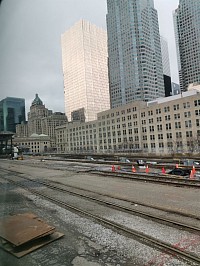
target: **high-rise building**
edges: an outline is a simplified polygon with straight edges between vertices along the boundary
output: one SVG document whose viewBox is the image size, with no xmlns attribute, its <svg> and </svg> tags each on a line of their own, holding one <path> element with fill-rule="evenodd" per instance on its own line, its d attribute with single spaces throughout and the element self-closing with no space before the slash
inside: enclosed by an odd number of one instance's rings
<svg viewBox="0 0 200 266">
<path fill-rule="evenodd" d="M 63 34 L 61 38 L 62 52 L 62 59 L 64 79 L 65 107 L 65 111 L 69 121 L 70 121 L 75 117 L 79 117 L 86 121 L 90 121 L 96 119 L 98 112 L 109 109 L 110 107 L 109 88 L 108 84 L 107 49 L 107 36 L 106 31 L 84 20 L 81 20 Z M 80 115 L 73 115 L 80 112 Z"/>
<path fill-rule="evenodd" d="M 175 10 L 173 13 L 173 15 L 174 29 L 175 37 L 176 47 L 177 57 L 178 69 L 179 79 L 180 87 L 180 91 L 183 91 L 182 73 L 181 70 L 180 53 L 178 42 L 178 35 L 177 20 L 177 14 Z"/>
<path fill-rule="evenodd" d="M 154 0 L 107 0 L 107 22 L 108 44 L 108 53 L 109 57 L 108 61 L 109 71 L 109 83 L 111 102 L 111 106 L 112 108 L 137 100 L 149 101 L 159 97 L 164 97 L 165 95 L 164 89 L 163 72 L 161 50 L 160 38 L 157 12 L 154 7 Z"/>
<path fill-rule="evenodd" d="M 179 84 L 172 82 L 171 87 L 172 85 L 172 95 L 176 95 L 181 94 L 181 89 Z"/>
<path fill-rule="evenodd" d="M 179 5 L 174 14 L 175 30 L 175 35 L 177 32 L 177 41 L 180 59 L 180 69 L 182 78 L 182 82 L 183 90 L 186 91 L 189 85 L 195 83 L 200 83 L 200 18 L 200 0 L 179 0 Z"/>
<path fill-rule="evenodd" d="M 21 123 L 24 122 L 25 122 L 25 99 L 12 97 L 8 97 L 0 101 L 0 131 L 7 131 L 16 132 L 16 125 Z"/>
<path fill-rule="evenodd" d="M 162 36 L 161 37 L 161 52 L 162 56 L 163 72 L 164 81 L 165 93 L 165 97 L 173 96 L 172 95 L 171 76 L 170 65 L 169 57 L 168 44 L 167 40 Z"/>
</svg>

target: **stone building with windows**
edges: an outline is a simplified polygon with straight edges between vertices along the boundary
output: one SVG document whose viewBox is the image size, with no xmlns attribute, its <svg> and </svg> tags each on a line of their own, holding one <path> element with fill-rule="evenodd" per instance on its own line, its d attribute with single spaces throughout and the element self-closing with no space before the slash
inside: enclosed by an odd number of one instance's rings
<svg viewBox="0 0 200 266">
<path fill-rule="evenodd" d="M 178 95 L 165 98 L 161 98 L 148 102 L 138 101 L 131 103 L 99 113 L 97 120 L 85 123 L 77 122 L 72 122 L 56 128 L 56 141 L 57 151 L 63 153 L 73 153 L 86 152 L 103 153 L 122 152 L 162 154 L 189 153 L 196 153 L 200 152 L 199 143 L 200 145 L 200 94 L 198 90 L 192 90 Z"/>
<path fill-rule="evenodd" d="M 37 154 L 41 154 L 48 151 L 50 147 L 51 143 L 50 141 L 50 137 L 44 134 L 39 134 L 41 135 L 35 134 L 33 134 L 29 137 L 20 137 L 14 138 L 13 142 L 14 144 L 15 145 L 23 149 L 23 153 Z"/>
<path fill-rule="evenodd" d="M 67 118 L 65 114 L 60 112 L 57 112 L 53 113 L 53 111 L 46 108 L 42 101 L 39 97 L 37 93 L 32 103 L 30 108 L 30 112 L 28 114 L 28 119 L 27 123 L 20 124 L 16 126 L 16 133 L 15 138 L 23 138 L 23 142 L 26 143 L 30 143 L 29 138 L 34 135 L 32 134 L 37 134 L 37 136 L 48 136 L 50 143 L 50 147 L 48 144 L 47 146 L 48 150 L 56 150 L 56 144 L 55 129 L 56 127 L 67 123 Z M 27 138 L 27 141 L 24 141 L 25 138 Z"/>
</svg>

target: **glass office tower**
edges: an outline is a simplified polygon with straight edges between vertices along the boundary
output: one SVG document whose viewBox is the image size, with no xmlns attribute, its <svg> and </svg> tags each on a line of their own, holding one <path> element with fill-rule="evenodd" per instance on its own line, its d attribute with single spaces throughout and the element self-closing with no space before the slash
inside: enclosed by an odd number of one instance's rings
<svg viewBox="0 0 200 266">
<path fill-rule="evenodd" d="M 91 121 L 97 119 L 97 113 L 110 109 L 109 87 L 108 80 L 108 73 L 107 60 L 108 56 L 107 49 L 107 36 L 106 31 L 89 22 L 84 20 L 80 20 L 63 34 L 61 38 L 62 52 L 62 60 L 64 80 L 65 111 L 69 121 L 80 119 L 82 121 Z"/>
<path fill-rule="evenodd" d="M 174 11 L 174 20 L 175 32 L 177 40 L 178 50 L 178 63 L 180 59 L 179 70 L 181 73 L 181 77 L 182 81 L 181 84 L 183 88 L 183 91 L 186 91 L 189 85 L 193 83 L 197 83 L 200 84 L 200 0 L 179 0 L 179 4 L 178 8 Z"/>
<path fill-rule="evenodd" d="M 160 38 L 157 11 L 155 10 L 153 0 L 107 0 L 107 22 L 108 44 L 108 49 L 109 83 L 111 102 L 112 108 L 137 100 L 149 101 L 159 97 L 165 97 L 164 86 L 163 73 Z"/>
<path fill-rule="evenodd" d="M 8 97 L 0 101 L 0 131 L 7 131 L 16 132 L 16 125 L 22 123 L 20 122 L 25 122 L 25 99 L 20 98 Z"/>
</svg>

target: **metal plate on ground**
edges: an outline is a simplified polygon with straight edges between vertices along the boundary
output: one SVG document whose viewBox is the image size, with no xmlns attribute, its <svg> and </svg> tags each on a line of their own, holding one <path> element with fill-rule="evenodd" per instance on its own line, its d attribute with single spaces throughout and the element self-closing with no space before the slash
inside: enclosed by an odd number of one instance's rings
<svg viewBox="0 0 200 266">
<path fill-rule="evenodd" d="M 14 247 L 13 245 L 6 241 L 2 239 L 0 239 L 0 248 L 1 248 L 15 256 L 15 257 L 20 258 L 28 254 L 37 249 L 41 248 L 41 247 L 50 243 L 64 236 L 64 234 L 59 232 L 55 232 L 47 236 L 39 238 L 39 239 L 32 241 L 30 241 L 27 243 L 17 247 Z"/>
<path fill-rule="evenodd" d="M 35 239 L 39 238 L 43 236 L 43 237 L 52 233 L 55 231 L 55 227 L 49 225 L 42 220 L 36 215 L 31 213 L 26 213 L 24 214 L 19 214 L 7 217 L 0 220 L 0 237 L 10 243 L 16 246 L 19 246 Z"/>
</svg>

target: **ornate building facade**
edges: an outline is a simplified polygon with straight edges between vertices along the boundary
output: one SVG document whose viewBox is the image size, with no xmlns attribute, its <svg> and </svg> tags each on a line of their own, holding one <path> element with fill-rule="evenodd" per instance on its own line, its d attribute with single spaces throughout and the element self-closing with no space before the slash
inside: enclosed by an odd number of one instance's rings
<svg viewBox="0 0 200 266">
<path fill-rule="evenodd" d="M 28 114 L 28 119 L 27 123 L 20 124 L 16 126 L 16 133 L 15 142 L 19 143 L 20 142 L 22 146 L 28 143 L 33 143 L 33 141 L 29 139 L 35 137 L 36 138 L 37 136 L 37 142 L 39 142 L 40 136 L 45 137 L 48 139 L 44 141 L 49 143 L 48 144 L 47 146 L 45 142 L 45 150 L 46 149 L 50 150 L 55 150 L 56 148 L 56 143 L 55 130 L 56 126 L 60 126 L 66 124 L 68 120 L 67 119 L 66 115 L 64 113 L 58 112 L 53 113 L 53 111 L 46 108 L 42 101 L 39 97 L 37 93 L 32 103 L 30 107 L 30 111 Z M 39 151 L 41 146 L 42 147 L 44 148 L 43 146 L 38 144 L 36 149 L 35 145 L 30 144 L 35 148 L 31 148 Z"/>
</svg>

